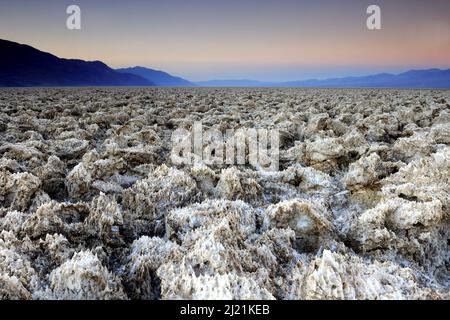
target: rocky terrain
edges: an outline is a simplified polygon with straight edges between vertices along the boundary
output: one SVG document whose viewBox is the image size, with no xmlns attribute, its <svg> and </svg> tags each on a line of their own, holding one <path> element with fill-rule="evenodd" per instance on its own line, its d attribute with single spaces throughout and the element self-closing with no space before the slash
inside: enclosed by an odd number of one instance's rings
<svg viewBox="0 0 450 320">
<path fill-rule="evenodd" d="M 450 299 L 450 91 L 413 90 L 229 89 L 5 89 L 0 91 L 0 299 Z M 274 129 L 280 131 L 280 169 L 276 172 L 261 171 L 248 165 L 211 167 L 201 163 L 191 167 L 178 167 L 171 162 L 171 133 L 177 128 L 191 128 L 193 121 L 202 121 L 203 126 L 220 130 L 240 127 Z"/>
</svg>

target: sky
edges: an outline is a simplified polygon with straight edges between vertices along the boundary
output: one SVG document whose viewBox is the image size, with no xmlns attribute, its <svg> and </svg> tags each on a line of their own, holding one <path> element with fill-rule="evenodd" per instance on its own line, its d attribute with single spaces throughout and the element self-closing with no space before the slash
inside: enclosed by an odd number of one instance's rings
<svg viewBox="0 0 450 320">
<path fill-rule="evenodd" d="M 313 1 L 293 0 L 83 0 L 0 0 L 0 38 L 27 44 L 60 57 L 102 61 L 112 67 L 143 66 L 163 70 L 196 81 L 216 79 L 252 79 L 264 81 L 285 81 L 369 74 L 384 72 L 398 73 L 410 69 L 433 68 L 450 68 L 450 0 L 317 0 Z M 368 30 L 366 26 L 367 8 L 371 3 L 381 7 L 382 30 Z M 81 30 L 68 30 L 66 26 L 66 8 L 73 3 L 81 7 Z"/>
</svg>

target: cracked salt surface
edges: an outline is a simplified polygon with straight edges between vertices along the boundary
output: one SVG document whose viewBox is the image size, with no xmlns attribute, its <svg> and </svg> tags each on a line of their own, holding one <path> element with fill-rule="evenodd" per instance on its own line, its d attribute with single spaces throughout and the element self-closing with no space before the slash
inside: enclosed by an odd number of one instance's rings
<svg viewBox="0 0 450 320">
<path fill-rule="evenodd" d="M 224 89 L 7 89 L 0 92 L 0 299 L 414 299 L 450 299 L 450 226 L 450 91 L 431 90 Z M 170 161 L 170 132 L 177 128 L 189 129 L 196 120 L 223 132 L 241 127 L 275 129 L 280 131 L 280 172 L 266 173 L 245 165 L 216 167 L 204 164 L 179 168 Z"/>
</svg>

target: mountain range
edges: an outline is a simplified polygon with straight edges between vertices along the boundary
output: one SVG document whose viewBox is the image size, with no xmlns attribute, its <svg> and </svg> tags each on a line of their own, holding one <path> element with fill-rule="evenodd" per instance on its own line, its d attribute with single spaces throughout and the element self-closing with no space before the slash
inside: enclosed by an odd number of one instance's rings
<svg viewBox="0 0 450 320">
<path fill-rule="evenodd" d="M 145 86 L 188 87 L 196 86 L 209 87 L 314 87 L 345 88 L 450 88 L 450 69 L 442 69 L 412 70 L 398 74 L 383 73 L 369 76 L 336 78 L 321 80 L 314 79 L 308 80 L 284 82 L 262 82 L 248 79 L 238 80 L 213 80 L 194 83 L 182 78 L 171 75 L 166 72 L 138 66 L 130 68 L 113 69 L 100 61 L 87 61 L 76 59 L 63 59 L 49 53 L 43 52 L 30 46 L 0 39 L 0 87 L 43 87 L 66 86 Z"/>
<path fill-rule="evenodd" d="M 181 78 L 172 76 L 165 72 L 139 67 L 115 70 L 100 61 L 85 61 L 77 59 L 63 59 L 49 53 L 43 52 L 30 46 L 0 39 L 0 87 L 52 87 L 59 86 L 63 87 L 70 86 L 78 87 L 79 86 L 195 86 L 195 84 Z"/>
<path fill-rule="evenodd" d="M 197 85 L 207 87 L 307 87 L 330 88 L 450 88 L 450 69 L 440 70 L 442 69 L 428 69 L 426 70 L 412 70 L 398 74 L 392 74 L 384 73 L 373 75 L 358 77 L 350 77 L 326 79 L 322 80 L 313 79 L 300 81 L 280 82 L 261 82 L 254 80 L 245 79 L 239 80 L 217 80 L 197 82 Z"/>
</svg>

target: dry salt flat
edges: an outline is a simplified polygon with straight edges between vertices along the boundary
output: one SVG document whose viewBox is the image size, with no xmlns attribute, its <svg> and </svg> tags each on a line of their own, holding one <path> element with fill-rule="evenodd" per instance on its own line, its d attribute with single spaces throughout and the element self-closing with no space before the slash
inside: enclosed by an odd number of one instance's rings
<svg viewBox="0 0 450 320">
<path fill-rule="evenodd" d="M 428 90 L 236 89 L 204 88 L 172 89 L 8 89 L 0 90 L 0 299 L 422 299 L 450 299 L 450 91 Z M 172 163 L 170 133 L 177 128 L 190 128 L 195 121 L 201 121 L 204 127 L 220 130 L 243 128 L 277 129 L 280 133 L 280 169 L 275 172 L 265 172 L 248 165 L 209 166 L 203 163 L 182 167 Z"/>
</svg>

